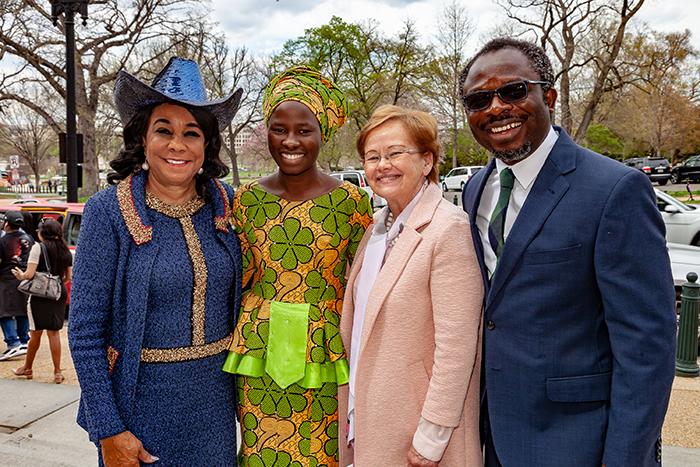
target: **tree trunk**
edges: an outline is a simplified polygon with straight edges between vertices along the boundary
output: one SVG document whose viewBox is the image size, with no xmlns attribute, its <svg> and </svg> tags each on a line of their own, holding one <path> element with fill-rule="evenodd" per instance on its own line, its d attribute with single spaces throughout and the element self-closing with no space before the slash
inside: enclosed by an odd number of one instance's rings
<svg viewBox="0 0 700 467">
<path fill-rule="evenodd" d="M 571 136 L 573 127 L 573 120 L 570 105 L 570 78 L 568 72 L 562 74 L 560 82 L 560 90 L 561 126 Z"/>
<path fill-rule="evenodd" d="M 457 158 L 457 141 L 458 127 L 457 129 L 458 122 L 457 109 L 455 105 L 453 105 L 452 114 L 452 168 L 456 168 L 458 163 Z"/>
<path fill-rule="evenodd" d="M 84 107 L 81 111 L 78 127 L 83 136 L 83 143 L 82 186 L 80 190 L 80 196 L 90 196 L 99 190 L 99 170 L 98 159 L 96 151 L 96 139 L 95 110 L 91 108 Z"/>
</svg>

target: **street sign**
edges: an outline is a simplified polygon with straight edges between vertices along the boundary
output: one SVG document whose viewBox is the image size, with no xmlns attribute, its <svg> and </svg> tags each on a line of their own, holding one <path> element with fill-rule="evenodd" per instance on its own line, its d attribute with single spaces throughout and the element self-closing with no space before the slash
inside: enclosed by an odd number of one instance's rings
<svg viewBox="0 0 700 467">
<path fill-rule="evenodd" d="M 10 169 L 18 169 L 19 167 L 19 155 L 10 155 L 9 157 L 10 165 Z"/>
</svg>

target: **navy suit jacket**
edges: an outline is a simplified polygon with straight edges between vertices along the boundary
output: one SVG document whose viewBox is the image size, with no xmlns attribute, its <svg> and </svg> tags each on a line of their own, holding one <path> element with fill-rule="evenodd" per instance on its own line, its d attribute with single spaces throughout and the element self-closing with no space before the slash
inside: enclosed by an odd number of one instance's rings
<svg viewBox="0 0 700 467">
<path fill-rule="evenodd" d="M 484 370 L 482 390 L 494 445 L 503 466 L 549 466 L 634 467 L 660 465 L 660 434 L 673 380 L 676 330 L 674 288 L 664 236 L 665 229 L 649 179 L 642 173 L 576 145 L 562 129 L 555 127 L 560 136 L 538 175 L 506 241 L 499 264 L 489 284 L 483 258 L 483 246 L 475 221 L 484 185 L 495 165 L 493 160 L 470 180 L 463 193 L 463 204 L 470 217 L 472 233 L 485 284 Z"/>
</svg>

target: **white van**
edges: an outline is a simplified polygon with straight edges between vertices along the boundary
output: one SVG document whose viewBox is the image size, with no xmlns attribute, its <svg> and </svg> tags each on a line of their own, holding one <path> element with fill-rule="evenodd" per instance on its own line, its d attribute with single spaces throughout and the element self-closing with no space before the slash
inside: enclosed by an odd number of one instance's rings
<svg viewBox="0 0 700 467">
<path fill-rule="evenodd" d="M 386 206 L 386 200 L 378 195 L 375 195 L 372 189 L 367 182 L 364 170 L 346 170 L 342 171 L 330 173 L 331 176 L 338 179 L 347 181 L 359 187 L 368 193 L 373 209 L 378 209 Z"/>
<path fill-rule="evenodd" d="M 457 190 L 462 191 L 464 187 L 472 176 L 478 172 L 484 166 L 465 166 L 461 167 L 457 167 L 451 170 L 445 177 L 442 183 L 442 188 L 444 192 L 451 190 Z"/>
</svg>

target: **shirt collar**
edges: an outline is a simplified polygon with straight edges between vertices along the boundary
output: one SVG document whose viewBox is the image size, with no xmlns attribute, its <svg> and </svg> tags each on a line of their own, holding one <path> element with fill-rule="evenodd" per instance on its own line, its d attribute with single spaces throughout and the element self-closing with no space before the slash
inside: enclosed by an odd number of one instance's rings
<svg viewBox="0 0 700 467">
<path fill-rule="evenodd" d="M 504 169 L 508 167 L 512 170 L 514 176 L 523 189 L 527 190 L 534 181 L 540 171 L 559 136 L 555 130 L 550 126 L 548 134 L 538 148 L 527 157 L 513 165 L 509 166 L 499 159 L 496 160 L 496 168 L 499 174 Z"/>
</svg>

